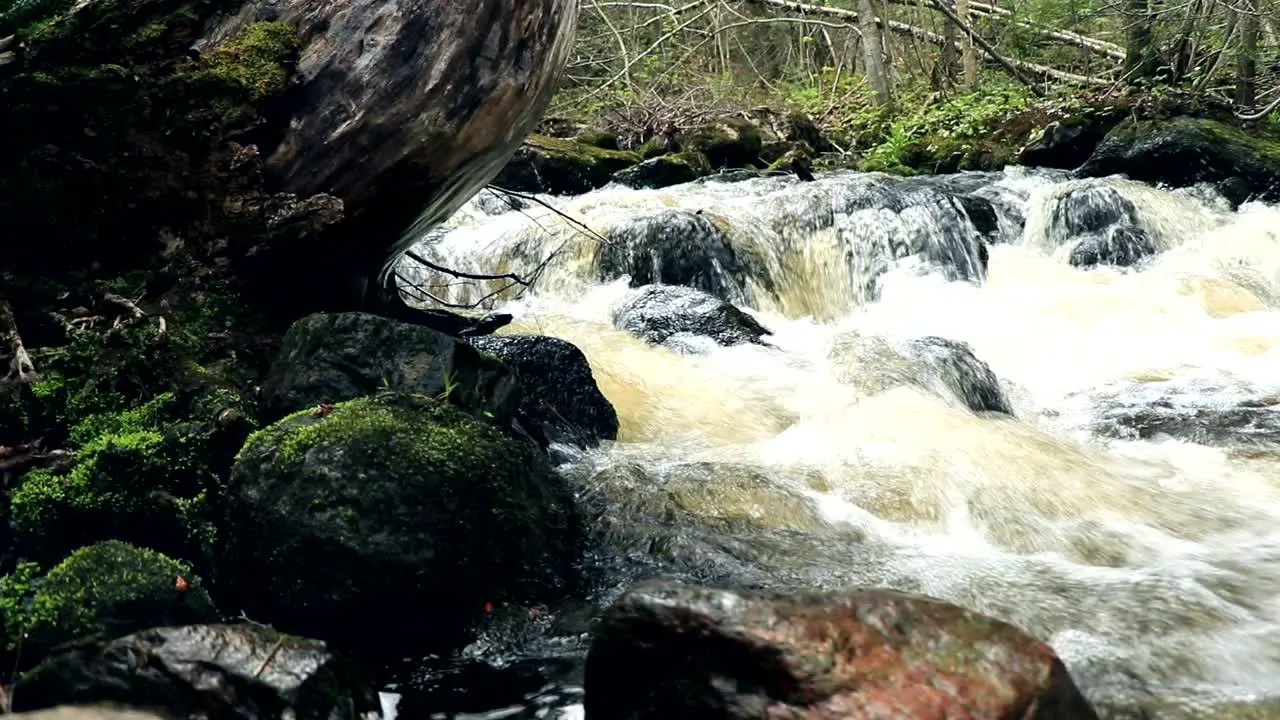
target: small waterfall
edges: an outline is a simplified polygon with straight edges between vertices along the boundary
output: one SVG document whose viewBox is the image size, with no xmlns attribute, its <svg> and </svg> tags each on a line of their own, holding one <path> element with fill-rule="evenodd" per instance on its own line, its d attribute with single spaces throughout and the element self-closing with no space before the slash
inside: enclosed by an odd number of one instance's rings
<svg viewBox="0 0 1280 720">
<path fill-rule="evenodd" d="M 1012 170 L 929 178 L 833 172 L 807 184 L 788 178 L 700 182 L 658 190 L 604 189 L 578 197 L 511 206 L 483 193 L 415 249 L 433 262 L 476 273 L 514 273 L 537 279 L 529 289 L 501 280 L 466 283 L 404 260 L 399 273 L 438 298 L 510 311 L 516 319 L 504 332 L 557 335 L 580 346 L 622 423 L 618 442 L 571 454 L 564 468 L 594 518 L 602 602 L 628 579 L 657 567 L 701 580 L 729 579 L 782 588 L 878 585 L 934 595 L 1016 623 L 1053 644 L 1105 718 L 1280 717 L 1280 434 L 1280 208 L 1253 203 L 1234 208 L 1209 186 L 1172 192 L 1116 178 L 1079 180 L 1059 171 Z M 685 284 L 720 300 L 687 300 L 688 309 L 730 302 L 770 332 L 765 343 L 707 344 L 692 351 L 646 341 L 614 323 L 638 285 Z M 525 649 L 560 657 L 582 650 L 545 642 Z"/>
</svg>

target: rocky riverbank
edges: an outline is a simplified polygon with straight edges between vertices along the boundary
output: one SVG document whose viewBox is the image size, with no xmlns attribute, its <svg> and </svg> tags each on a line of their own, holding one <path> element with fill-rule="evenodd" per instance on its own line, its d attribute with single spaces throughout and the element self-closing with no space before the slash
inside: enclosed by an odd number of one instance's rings
<svg viewBox="0 0 1280 720">
<path fill-rule="evenodd" d="M 549 123 L 525 141 L 540 107 L 508 100 L 547 95 L 546 73 L 490 69 L 506 90 L 470 96 L 427 76 L 432 63 L 470 62 L 475 9 L 422 1 L 397 24 L 378 3 L 356 3 L 350 16 L 329 17 L 314 3 L 234 4 L 92 0 L 6 40 L 0 72 L 0 123 L 14 131 L 0 148 L 0 330 L 7 373 L 0 383 L 0 662 L 5 707 L 37 717 L 81 717 L 92 711 L 49 708 L 102 703 L 138 707 L 158 717 L 353 717 L 374 714 L 386 666 L 407 656 L 452 657 L 505 615 L 568 627 L 595 643 L 587 662 L 587 712 L 593 719 L 668 715 L 838 717 L 912 702 L 912 717 L 1090 717 L 1090 711 L 1051 649 L 1022 630 L 930 598 L 875 592 L 766 594 L 726 582 L 732 552 L 713 557 L 662 526 L 669 508 L 640 483 L 621 517 L 581 480 L 556 472 L 560 458 L 616 440 L 620 422 L 581 349 L 561 339 L 533 333 L 470 337 L 364 310 L 351 280 L 366 279 L 414 220 L 440 221 L 487 181 L 522 192 L 580 193 L 611 183 L 658 188 L 720 174 L 790 173 L 804 180 L 837 160 L 833 143 L 806 117 L 757 110 L 630 146 L 615 136 Z M 996 145 L 961 147 L 923 138 L 893 158 L 857 156 L 867 169 L 928 172 L 1026 162 L 1184 185 L 1211 181 L 1236 200 L 1280 197 L 1280 144 L 1208 110 L 1192 115 L 1136 102 L 1079 118 L 1020 117 Z M 692 262 L 681 285 L 662 285 L 621 245 L 601 262 L 641 284 L 618 310 L 615 325 L 648 342 L 695 354 L 700 343 L 769 345 L 770 329 L 732 305 L 705 267 Z M 916 383 L 934 363 L 982 381 L 934 388 L 973 412 L 1011 412 L 995 378 L 964 344 L 926 338 L 884 349 Z M 1104 217 L 1071 232 L 1098 236 L 1076 264 L 1124 264 L 1146 252 L 1128 217 Z M 594 606 L 604 566 L 625 567 L 629 582 L 692 566 L 708 585 L 638 585 L 606 610 Z M 945 186 L 924 191 L 955 205 L 980 236 L 998 232 L 991 202 Z M 722 482 L 749 494 L 753 478 L 665 485 L 661 493 L 695 506 Z M 377 61 L 354 63 L 347 40 L 365 24 L 377 25 Z M 520 68 L 553 66 L 564 51 L 550 21 L 534 42 L 545 63 L 511 62 Z M 799 498 L 779 505 L 790 530 L 817 521 Z M 984 273 L 986 241 L 972 243 L 962 272 Z M 423 34 L 461 39 L 405 55 Z M 564 4 L 529 3 L 542 19 L 562 17 Z M 688 237 L 715 223 L 679 216 Z"/>
</svg>

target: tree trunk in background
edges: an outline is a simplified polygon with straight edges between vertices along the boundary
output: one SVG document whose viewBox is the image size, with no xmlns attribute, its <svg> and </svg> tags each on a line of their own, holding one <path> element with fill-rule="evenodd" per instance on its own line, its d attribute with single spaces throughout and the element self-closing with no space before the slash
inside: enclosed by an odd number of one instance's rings
<svg viewBox="0 0 1280 720">
<path fill-rule="evenodd" d="M 1256 104 L 1256 66 L 1258 46 L 1259 27 L 1258 0 L 1239 0 L 1239 17 L 1240 37 L 1236 52 L 1235 103 L 1242 108 L 1250 108 Z"/>
<path fill-rule="evenodd" d="M 1126 0 L 1124 8 L 1124 21 L 1126 25 L 1125 59 L 1123 69 L 1126 77 L 1131 81 L 1154 77 L 1156 68 L 1155 55 L 1152 45 L 1154 33 L 1153 28 L 1155 16 L 1151 11 L 1150 0 Z"/>
<path fill-rule="evenodd" d="M 978 56 L 972 39 L 968 33 L 962 33 L 962 50 L 963 76 L 965 85 L 971 87 L 976 84 L 978 72 Z M 955 7 L 956 16 L 967 25 L 972 23 L 969 0 L 956 0 Z M 948 37 L 953 36 L 955 32 L 954 28 L 948 27 Z"/>
<path fill-rule="evenodd" d="M 894 103 L 884 58 L 884 45 L 881 27 L 878 24 L 872 0 L 858 0 L 858 24 L 862 39 L 866 75 L 877 105 L 881 107 L 891 107 Z"/>
</svg>

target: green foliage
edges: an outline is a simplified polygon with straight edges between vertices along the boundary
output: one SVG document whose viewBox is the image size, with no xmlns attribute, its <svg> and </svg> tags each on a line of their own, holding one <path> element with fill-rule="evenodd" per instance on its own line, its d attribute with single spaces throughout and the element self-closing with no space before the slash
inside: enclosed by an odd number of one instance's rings
<svg viewBox="0 0 1280 720">
<path fill-rule="evenodd" d="M 73 5 L 74 0 L 0 0 L 0 38 L 16 33 L 23 36 L 31 34 Z"/>
<path fill-rule="evenodd" d="M 29 564 L 8 577 L 3 595 L 25 597 L 13 627 L 20 634 L 25 634 L 22 653 L 23 664 L 36 661 L 57 645 L 84 637 L 114 638 L 151 627 L 215 621 L 218 615 L 200 579 L 183 564 L 157 552 L 110 540 L 76 550 L 58 564 L 42 579 L 32 581 L 33 569 Z M 186 580 L 187 588 L 180 590 L 177 586 L 178 576 Z"/>
</svg>

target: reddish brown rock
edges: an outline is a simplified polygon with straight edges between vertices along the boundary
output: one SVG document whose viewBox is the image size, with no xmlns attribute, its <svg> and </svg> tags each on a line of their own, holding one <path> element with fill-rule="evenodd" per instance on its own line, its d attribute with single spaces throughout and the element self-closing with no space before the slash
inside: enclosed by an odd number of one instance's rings
<svg viewBox="0 0 1280 720">
<path fill-rule="evenodd" d="M 631 589 L 604 614 L 587 660 L 585 709 L 588 720 L 672 718 L 780 720 L 895 719 L 930 720 L 1090 720 L 1097 717 L 1052 649 L 1013 626 L 937 600 L 884 590 L 834 594 L 787 595 L 700 587 L 656 580 Z"/>
</svg>

